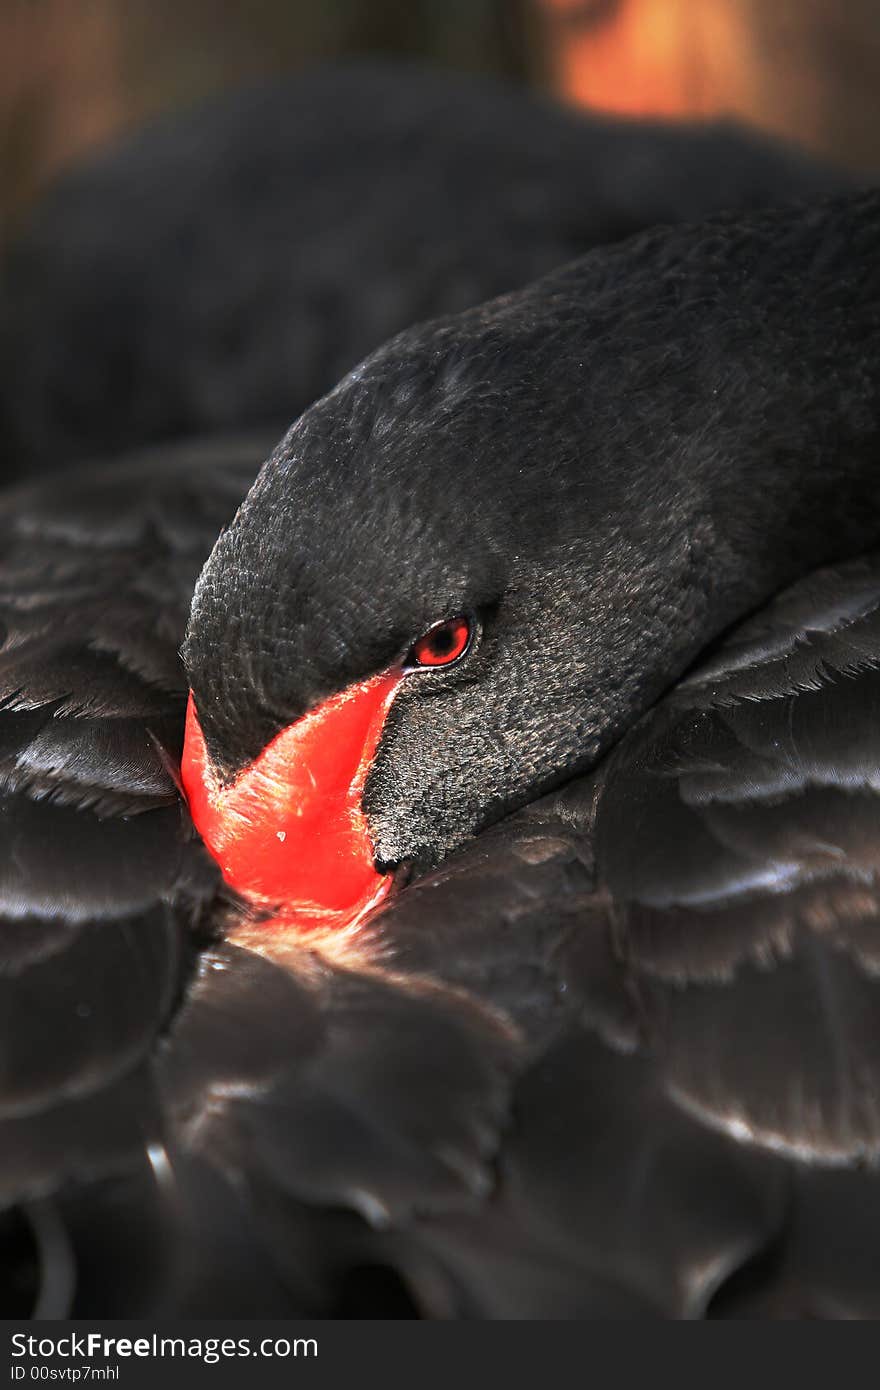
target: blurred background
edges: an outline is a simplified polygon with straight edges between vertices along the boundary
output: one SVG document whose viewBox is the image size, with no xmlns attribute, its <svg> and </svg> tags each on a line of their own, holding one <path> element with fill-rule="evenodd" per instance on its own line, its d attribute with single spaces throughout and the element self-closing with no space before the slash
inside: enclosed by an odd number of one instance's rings
<svg viewBox="0 0 880 1390">
<path fill-rule="evenodd" d="M 500 74 L 570 101 L 633 115 L 656 114 L 671 117 L 731 115 L 791 138 L 854 169 L 870 172 L 880 167 L 880 0 L 0 0 L 0 213 L 7 232 L 47 180 L 86 149 L 165 110 L 181 108 L 219 91 L 344 54 L 408 55 L 454 68 Z"/>
</svg>

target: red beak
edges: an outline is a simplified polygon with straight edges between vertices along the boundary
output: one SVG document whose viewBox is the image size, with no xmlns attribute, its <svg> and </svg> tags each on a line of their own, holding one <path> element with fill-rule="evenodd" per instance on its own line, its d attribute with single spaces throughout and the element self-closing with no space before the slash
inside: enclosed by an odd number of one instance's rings
<svg viewBox="0 0 880 1390">
<path fill-rule="evenodd" d="M 346 688 L 279 733 L 231 784 L 222 785 L 209 759 L 193 696 L 189 696 L 181 775 L 193 822 L 221 868 L 225 880 L 240 894 L 262 906 L 278 906 L 285 923 L 306 929 L 349 926 L 385 894 L 391 880 L 377 872 L 360 797 L 392 701 L 402 678 L 398 670 Z"/>
</svg>

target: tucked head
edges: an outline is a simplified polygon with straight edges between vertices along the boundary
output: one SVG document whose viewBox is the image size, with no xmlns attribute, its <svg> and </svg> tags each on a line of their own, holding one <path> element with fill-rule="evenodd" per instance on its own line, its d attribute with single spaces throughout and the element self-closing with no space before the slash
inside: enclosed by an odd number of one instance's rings
<svg viewBox="0 0 880 1390">
<path fill-rule="evenodd" d="M 383 872 L 406 861 L 430 865 L 493 820 L 592 762 L 717 630 L 825 543 L 813 526 L 782 557 L 771 533 L 791 511 L 791 477 L 827 477 L 828 443 L 813 439 L 806 416 L 827 389 L 829 356 L 840 370 L 843 315 L 811 332 L 795 294 L 766 290 L 799 261 L 790 241 L 775 263 L 773 214 L 738 228 L 725 222 L 711 232 L 659 235 L 596 256 L 485 308 L 408 332 L 377 352 L 297 422 L 266 466 L 206 565 L 195 593 L 185 655 L 193 695 L 183 772 L 196 822 L 234 882 L 268 901 L 288 893 L 317 914 L 373 901 Z M 787 359 L 795 329 L 814 356 L 793 375 Z M 803 258 L 813 276 L 834 277 L 813 247 Z M 767 475 L 758 506 L 754 483 Z"/>
</svg>

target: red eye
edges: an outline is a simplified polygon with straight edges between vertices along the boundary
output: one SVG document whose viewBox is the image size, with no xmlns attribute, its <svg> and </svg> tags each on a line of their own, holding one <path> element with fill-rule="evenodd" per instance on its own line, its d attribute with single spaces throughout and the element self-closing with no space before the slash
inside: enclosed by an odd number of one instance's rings
<svg viewBox="0 0 880 1390">
<path fill-rule="evenodd" d="M 467 649 L 470 643 L 472 633 L 471 622 L 466 616 L 459 616 L 437 623 L 414 644 L 407 659 L 407 667 L 436 667 L 449 665 L 459 659 Z"/>
</svg>

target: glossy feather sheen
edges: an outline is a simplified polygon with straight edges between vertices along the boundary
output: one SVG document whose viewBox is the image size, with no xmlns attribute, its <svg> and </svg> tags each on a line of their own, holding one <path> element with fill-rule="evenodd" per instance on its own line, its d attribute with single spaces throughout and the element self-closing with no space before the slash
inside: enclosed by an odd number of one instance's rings
<svg viewBox="0 0 880 1390">
<path fill-rule="evenodd" d="M 91 1283 L 85 1247 L 70 1252 L 71 1237 L 51 1195 L 74 1183 L 82 1194 L 125 1175 L 131 1201 L 149 1214 L 140 1247 L 149 1278 L 168 1276 L 163 1259 L 151 1267 L 149 1247 L 165 1247 L 167 1233 L 148 1153 L 161 1151 L 163 1123 L 154 1075 L 155 1053 L 195 963 L 188 931 L 215 892 L 215 874 L 186 829 L 170 769 L 179 753 L 185 697 L 176 651 L 190 591 L 209 537 L 231 512 L 252 471 L 248 450 L 216 450 L 209 459 L 194 446 L 165 458 L 148 455 L 118 487 L 106 473 L 41 496 L 26 491 L 4 500 L 1 509 L 0 619 L 4 640 L 0 653 L 0 1014 L 0 1205 L 17 1204 L 23 1230 L 55 1230 L 41 1245 L 47 1263 L 35 1292 L 47 1316 L 61 1314 Z M 123 1230 L 135 1209 L 120 1210 L 118 1194 L 108 1196 L 114 1212 L 92 1229 L 98 1248 L 116 1224 Z M 119 1297 L 136 1309 L 155 1296 L 117 1269 Z M 20 1308 L 14 1261 L 3 1285 L 3 1308 Z M 95 1283 L 106 1300 L 109 1285 L 96 1251 Z M 37 1202 L 42 1213 L 32 1229 L 28 1204 Z M 71 1281 L 60 1277 L 57 1261 L 72 1269 Z"/>
<path fill-rule="evenodd" d="M 196 572 L 251 480 L 260 448 L 169 451 L 0 500 L 0 1133 L 0 1220 L 6 1300 L 56 1316 L 322 1314 L 378 1310 L 461 1317 L 878 1316 L 878 962 L 880 571 L 872 555 L 816 570 L 768 601 L 803 552 L 772 546 L 735 601 L 752 611 L 665 695 L 639 687 L 640 710 L 600 765 L 533 799 L 549 723 L 534 720 L 535 702 L 566 695 L 548 659 L 576 618 L 612 645 L 640 633 L 652 657 L 673 623 L 700 619 L 709 605 L 713 532 L 699 513 L 657 518 L 672 467 L 690 504 L 700 463 L 713 475 L 707 519 L 730 523 L 748 457 L 764 522 L 791 514 L 791 479 L 816 478 L 824 506 L 803 505 L 791 543 L 810 551 L 838 527 L 852 497 L 828 489 L 827 462 L 871 483 L 874 453 L 874 204 L 869 201 L 750 222 L 653 237 L 565 271 L 531 294 L 443 327 L 453 350 L 438 367 L 434 326 L 409 335 L 378 361 L 383 392 L 391 360 L 397 393 L 378 409 L 368 371 L 349 383 L 357 428 L 343 439 L 395 440 L 394 467 L 416 463 L 423 445 L 481 463 L 491 442 L 517 471 L 522 448 L 544 460 L 552 413 L 564 442 L 584 453 L 560 370 L 559 334 L 585 323 L 608 431 L 591 436 L 590 462 L 610 488 L 626 485 L 646 513 L 616 524 L 594 506 L 585 535 L 607 526 L 607 568 L 553 571 L 549 606 L 520 586 L 518 620 L 546 657 L 536 686 L 530 645 L 510 660 L 499 637 L 498 553 L 475 545 L 485 618 L 475 650 L 448 671 L 421 673 L 394 698 L 383 737 L 429 815 L 437 788 L 462 787 L 486 816 L 466 738 L 478 731 L 485 756 L 520 756 L 530 800 L 412 879 L 341 943 L 268 940 L 252 910 L 231 892 L 193 832 L 174 783 L 187 699 L 179 652 Z M 344 686 L 382 669 L 440 614 L 466 611 L 455 554 L 390 507 L 356 454 L 367 489 L 353 581 L 381 616 L 366 629 L 357 606 L 317 622 L 328 591 L 292 562 L 289 589 L 268 582 L 273 539 L 290 547 L 295 521 L 339 560 L 339 496 L 316 467 L 282 526 L 225 574 L 263 599 L 250 626 L 219 585 L 200 614 L 203 657 L 222 658 L 230 711 L 246 712 L 248 745 Z M 644 624 L 645 555 L 664 576 L 672 564 L 689 577 L 689 607 L 655 603 Z M 800 272 L 822 291 L 806 311 L 780 218 L 792 218 Z M 545 362 L 553 389 L 522 393 L 523 332 L 528 363 Z M 316 659 L 289 667 L 256 661 L 286 639 Z M 419 588 L 391 563 L 417 542 Z M 623 429 L 642 466 L 627 480 L 618 466 Z M 398 631 L 383 586 L 418 610 Z M 476 683 L 480 669 L 502 690 L 488 717 Z M 568 726 L 586 760 L 597 753 L 588 721 Z M 525 750 L 499 733 L 528 719 L 534 735 Z M 862 279 L 846 278 L 849 311 L 840 312 L 840 272 L 857 258 Z M 343 390 L 316 413 L 338 427 Z M 441 478 L 461 537 L 462 498 Z M 524 424 L 498 380 L 516 380 Z M 791 357 L 813 330 L 820 357 Z M 253 656 L 260 689 L 240 671 L 240 654 Z M 408 717 L 418 756 L 399 757 Z M 620 351 L 603 353 L 603 312 Z M 542 470 L 533 505 L 552 501 Z M 549 337 L 531 311 L 549 311 Z"/>
<path fill-rule="evenodd" d="M 16 704 L 0 715 L 7 767 L 55 731 L 63 738 L 50 777 L 78 803 L 58 807 L 43 783 L 5 793 L 6 877 L 2 892 L 2 1178 L 10 1251 L 28 1251 L 39 1198 L 55 1216 L 61 1236 L 42 1243 L 44 1286 L 67 1249 L 74 1280 L 55 1313 L 329 1314 L 353 1306 L 355 1268 L 385 1266 L 421 1314 L 488 1317 L 878 1316 L 874 1255 L 880 1235 L 875 1101 L 880 1085 L 878 958 L 877 674 L 880 669 L 880 566 L 864 560 L 811 577 L 741 628 L 624 741 L 601 770 L 513 815 L 401 893 L 363 928 L 359 960 L 347 966 L 289 950 L 283 965 L 210 939 L 197 922 L 232 925 L 201 851 L 187 840 L 169 781 L 161 805 L 143 777 L 156 746 L 135 736 L 154 716 L 134 713 L 125 657 L 119 664 L 119 714 L 129 743 L 113 792 L 119 809 L 90 806 L 67 732 L 75 728 L 96 764 L 87 785 L 109 781 L 94 719 L 37 705 L 15 676 Z M 102 628 L 138 594 L 141 630 L 162 642 L 172 667 L 195 569 L 253 465 L 212 467 L 173 453 L 163 474 L 154 458 L 121 474 L 115 504 L 130 520 L 113 531 L 96 516 L 89 479 L 3 510 L 2 619 L 12 631 L 60 566 L 81 580 L 82 600 L 61 593 L 45 608 L 43 630 L 87 654 L 94 629 L 94 576 L 100 575 Z M 138 515 L 149 528 L 155 570 L 137 547 Z M 51 699 L 71 700 L 65 655 Z M 183 726 L 184 690 L 162 698 Z M 148 711 L 160 688 L 145 679 L 142 698 Z"/>
</svg>

